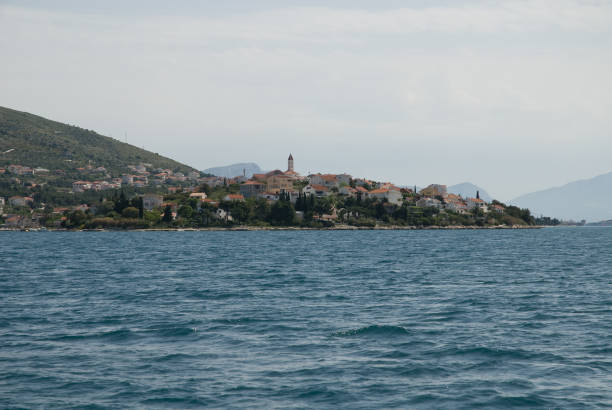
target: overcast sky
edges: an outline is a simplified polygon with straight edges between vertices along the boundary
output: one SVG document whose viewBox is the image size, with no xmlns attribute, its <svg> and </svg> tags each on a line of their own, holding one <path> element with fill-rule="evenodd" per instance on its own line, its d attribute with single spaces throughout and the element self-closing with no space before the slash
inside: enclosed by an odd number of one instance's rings
<svg viewBox="0 0 612 410">
<path fill-rule="evenodd" d="M 506 201 L 521 194 L 612 171 L 612 1 L 519 0 L 507 1 L 243 1 L 176 2 L 160 1 L 52 1 L 0 1 L 0 105 L 26 111 L 123 139 L 126 132 L 130 143 L 173 158 L 200 169 L 239 162 L 257 162 L 263 169 L 284 168 L 289 151 L 294 154 L 297 172 L 342 172 L 405 185 L 452 184 L 469 181 L 486 188 L 493 196 Z"/>
</svg>

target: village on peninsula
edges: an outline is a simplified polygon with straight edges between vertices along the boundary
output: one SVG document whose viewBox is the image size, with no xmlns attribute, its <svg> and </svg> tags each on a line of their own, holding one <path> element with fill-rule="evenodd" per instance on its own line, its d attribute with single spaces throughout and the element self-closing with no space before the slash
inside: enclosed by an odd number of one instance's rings
<svg viewBox="0 0 612 410">
<path fill-rule="evenodd" d="M 0 169 L 0 177 L 10 178 L 11 183 L 20 185 L 26 194 L 0 198 L 0 229 L 230 229 L 253 228 L 261 229 L 296 228 L 372 229 L 409 228 L 514 228 L 553 224 L 550 218 L 535 218 L 529 211 L 495 201 L 487 204 L 476 191 L 472 197 L 464 197 L 448 192 L 444 184 L 432 184 L 419 190 L 415 187 L 399 187 L 389 182 L 378 182 L 345 174 L 311 174 L 305 177 L 295 171 L 293 155 L 289 154 L 286 171 L 276 170 L 247 177 L 245 173 L 231 178 L 209 175 L 194 171 L 185 174 L 168 169 L 155 168 L 147 163 L 129 165 L 121 175 L 113 175 L 102 166 L 92 164 L 74 169 L 81 177 L 71 182 L 71 188 L 56 189 L 57 198 L 68 195 L 80 202 L 69 206 L 55 203 L 46 185 L 46 179 L 53 171 L 13 164 Z"/>
</svg>

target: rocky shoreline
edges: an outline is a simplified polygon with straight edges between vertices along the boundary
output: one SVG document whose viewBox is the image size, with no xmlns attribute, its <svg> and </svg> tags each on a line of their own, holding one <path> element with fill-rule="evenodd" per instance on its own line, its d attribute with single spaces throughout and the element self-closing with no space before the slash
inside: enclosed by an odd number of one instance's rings
<svg viewBox="0 0 612 410">
<path fill-rule="evenodd" d="M 84 229 L 76 230 L 52 228 L 0 228 L 0 231 L 30 231 L 34 232 L 43 231 L 58 231 L 69 232 L 84 231 L 93 232 L 116 231 L 165 231 L 169 232 L 174 231 L 178 232 L 189 231 L 289 231 L 346 231 L 369 230 L 504 230 L 527 229 L 541 229 L 548 226 L 535 226 L 519 225 L 507 226 L 503 225 L 497 226 L 487 226 L 483 227 L 477 226 L 427 226 L 423 227 L 413 226 L 400 226 L 394 225 L 386 226 L 362 227 L 347 225 L 337 225 L 333 227 L 312 228 L 306 227 L 269 227 L 247 226 L 223 227 L 191 228 L 168 228 L 112 229 Z"/>
</svg>

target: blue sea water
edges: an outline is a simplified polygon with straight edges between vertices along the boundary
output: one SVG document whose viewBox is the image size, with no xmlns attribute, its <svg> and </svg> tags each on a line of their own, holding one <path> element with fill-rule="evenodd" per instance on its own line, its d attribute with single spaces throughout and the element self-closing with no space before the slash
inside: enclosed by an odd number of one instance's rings
<svg viewBox="0 0 612 410">
<path fill-rule="evenodd" d="M 603 408 L 612 406 L 612 228 L 562 228 L 537 230 L 448 231 L 117 232 L 0 232 L 0 407 L 5 408 L 335 408 Z"/>
</svg>

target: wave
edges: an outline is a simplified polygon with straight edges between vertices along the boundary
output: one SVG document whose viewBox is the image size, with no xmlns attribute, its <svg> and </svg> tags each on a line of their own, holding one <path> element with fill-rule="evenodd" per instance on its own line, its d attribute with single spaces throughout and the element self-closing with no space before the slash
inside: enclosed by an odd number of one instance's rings
<svg viewBox="0 0 612 410">
<path fill-rule="evenodd" d="M 101 340 L 115 342 L 121 341 L 125 341 L 136 337 L 136 333 L 128 329 L 118 329 L 116 330 L 104 332 L 85 334 L 71 334 L 59 335 L 51 338 L 50 340 L 55 341 L 77 341 L 81 340 L 85 341 L 92 340 Z"/>
<path fill-rule="evenodd" d="M 343 331 L 337 332 L 333 334 L 333 336 L 340 337 L 348 337 L 361 336 L 376 337 L 380 336 L 385 337 L 394 337 L 408 335 L 411 333 L 405 328 L 400 326 L 386 325 L 371 325 L 365 327 Z"/>
</svg>

